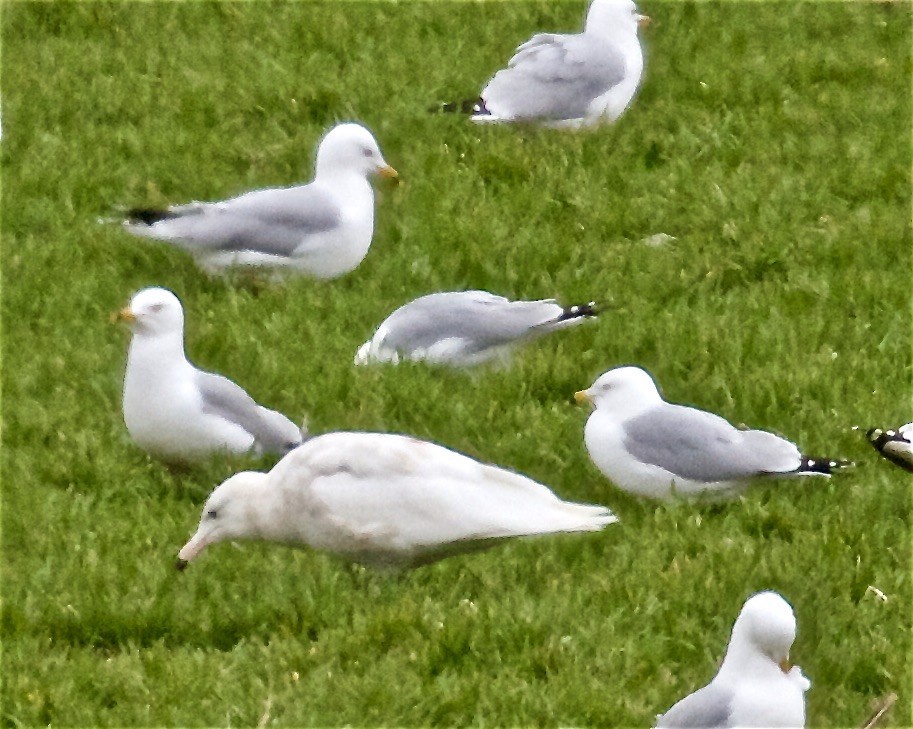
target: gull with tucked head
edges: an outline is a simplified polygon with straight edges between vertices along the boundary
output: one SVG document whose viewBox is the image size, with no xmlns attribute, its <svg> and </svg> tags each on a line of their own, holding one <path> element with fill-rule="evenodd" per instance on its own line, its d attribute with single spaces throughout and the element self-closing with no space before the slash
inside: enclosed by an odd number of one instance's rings
<svg viewBox="0 0 913 729">
<path fill-rule="evenodd" d="M 717 674 L 709 684 L 679 701 L 657 719 L 656 729 L 670 729 L 704 727 L 719 729 L 739 727 L 805 727 L 805 693 L 811 685 L 800 668 L 789 663 L 789 652 L 796 636 L 796 620 L 791 606 L 777 593 L 768 591 L 755 594 L 746 601 L 734 625 L 724 660 Z"/>
<path fill-rule="evenodd" d="M 269 473 L 248 472 L 235 475 L 216 488 L 206 502 L 197 532 L 178 554 L 178 567 L 182 569 L 209 545 L 226 540 L 263 540 L 324 550 L 358 562 L 376 566 L 414 567 L 457 553 L 489 547 L 505 538 L 600 530 L 617 519 L 606 507 L 562 501 L 548 488 L 524 476 L 480 462 L 436 444 L 401 435 L 357 432 L 336 432 L 312 438 L 282 459 Z"/>
<path fill-rule="evenodd" d="M 124 227 L 135 235 L 166 241 L 190 252 L 205 269 L 216 270 L 229 266 L 244 266 L 285 268 L 323 279 L 336 278 L 356 268 L 366 256 L 373 238 L 374 224 L 374 193 L 368 178 L 372 174 L 397 178 L 397 172 L 386 163 L 372 134 L 358 123 L 339 124 L 328 132 L 318 145 L 314 179 L 307 185 L 255 190 L 221 202 L 193 202 L 164 209 L 135 209 L 128 212 Z"/>
<path fill-rule="evenodd" d="M 123 411 L 125 423 L 133 440 L 148 453 L 169 462 L 197 462 L 217 452 L 244 453 L 251 451 L 283 454 L 302 443 L 302 431 L 281 413 L 260 406 L 238 385 L 224 377 L 199 370 L 185 357 L 183 332 L 184 318 L 181 302 L 172 292 L 161 288 L 148 288 L 137 293 L 116 317 L 130 324 L 133 334 L 128 353 L 123 394 Z"/>
<path fill-rule="evenodd" d="M 610 370 L 598 378 L 591 387 L 574 395 L 578 403 L 589 402 L 594 407 L 585 427 L 585 443 L 593 462 L 617 487 L 636 495 L 659 499 L 698 495 L 732 496 L 745 489 L 754 477 L 830 476 L 832 472 L 851 464 L 839 460 L 811 458 L 802 454 L 793 443 L 766 431 L 736 428 L 718 415 L 693 408 L 664 402 L 650 374 L 640 368 L 628 366 Z"/>
<path fill-rule="evenodd" d="M 518 47 L 506 68 L 497 72 L 484 88 L 477 102 L 462 104 L 476 122 L 537 122 L 548 126 L 573 128 L 616 120 L 628 107 L 640 83 L 644 64 L 642 48 L 637 35 L 638 27 L 647 23 L 649 18 L 639 14 L 633 0 L 593 0 L 589 8 L 583 32 L 575 34 L 539 33 Z M 444 110 L 455 110 L 457 105 L 445 105 Z"/>
<path fill-rule="evenodd" d="M 483 291 L 435 292 L 418 298 L 400 307 L 384 320 L 372 337 L 359 348 L 355 358 L 355 365 L 377 362 L 424 361 L 429 363 L 457 366 L 471 366 L 508 354 L 512 345 L 578 324 L 597 315 L 595 302 L 562 308 L 555 300 L 515 301 Z"/>
</svg>

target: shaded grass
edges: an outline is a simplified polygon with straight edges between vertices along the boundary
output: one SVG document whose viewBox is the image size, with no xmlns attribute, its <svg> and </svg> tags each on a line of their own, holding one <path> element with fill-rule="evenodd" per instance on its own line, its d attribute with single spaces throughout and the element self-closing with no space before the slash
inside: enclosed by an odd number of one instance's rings
<svg viewBox="0 0 913 729">
<path fill-rule="evenodd" d="M 811 678 L 810 725 L 861 725 L 870 701 L 892 690 L 901 696 L 887 724 L 909 724 L 909 479 L 878 460 L 850 425 L 895 425 L 910 419 L 910 13 L 908 5 L 662 3 L 642 7 L 657 21 L 647 35 L 647 78 L 635 104 L 617 126 L 579 134 L 473 127 L 460 118 L 425 113 L 433 101 L 471 96 L 521 39 L 538 29 L 577 28 L 578 4 L 12 4 L 3 8 L 3 569 L 3 720 L 6 725 L 253 724 L 268 710 L 271 725 L 642 725 L 713 674 L 742 600 L 757 589 L 778 589 L 795 605 L 801 631 L 792 655 Z M 529 474 L 571 499 L 609 504 L 623 520 L 602 534 L 519 542 L 400 575 L 366 572 L 323 555 L 261 545 L 221 546 L 182 576 L 171 565 L 212 485 L 250 462 L 217 461 L 181 475 L 148 460 L 128 441 L 120 416 L 120 386 L 127 337 L 106 320 L 137 288 L 154 284 L 175 289 L 187 308 L 189 353 L 198 364 L 232 376 L 258 399 L 298 420 L 308 413 L 313 429 L 373 429 L 412 433 Z M 307 179 L 314 144 L 327 126 L 354 117 L 369 125 L 406 184 L 379 188 L 377 236 L 363 266 L 337 282 L 290 281 L 281 286 L 205 278 L 180 251 L 141 243 L 95 221 L 116 206 L 217 199 L 246 189 Z M 764 484 L 730 506 L 649 505 L 615 491 L 589 462 L 582 444 L 583 415 L 568 400 L 605 368 L 640 363 L 656 376 L 668 397 L 792 437 L 810 452 L 855 458 L 861 466 L 838 479 Z M 355 370 L 353 352 L 391 309 L 422 292 L 483 287 L 508 296 L 615 301 L 601 320 L 527 347 L 509 369 L 455 374 L 413 366 Z M 640 242 L 661 231 L 676 239 L 660 249 Z"/>
</svg>

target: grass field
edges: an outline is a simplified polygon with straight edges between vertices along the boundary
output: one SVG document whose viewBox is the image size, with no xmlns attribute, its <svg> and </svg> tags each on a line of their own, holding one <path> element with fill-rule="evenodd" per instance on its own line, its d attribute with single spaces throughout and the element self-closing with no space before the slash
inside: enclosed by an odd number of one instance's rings
<svg viewBox="0 0 913 729">
<path fill-rule="evenodd" d="M 910 476 L 880 460 L 851 426 L 895 426 L 911 419 L 911 6 L 907 3 L 645 3 L 647 72 L 639 97 L 617 126 L 581 133 L 474 127 L 461 118 L 427 114 L 432 102 L 469 97 L 532 31 L 579 28 L 583 3 L 4 3 L 2 10 L 2 306 L 3 352 L 2 549 L 2 720 L 4 726 L 266 725 L 271 726 L 640 726 L 713 676 L 743 599 L 760 589 L 778 589 L 795 607 L 800 629 L 792 656 L 814 683 L 807 700 L 810 726 L 862 726 L 874 701 L 894 691 L 900 698 L 882 727 L 911 724 Z M 414 434 L 530 475 L 569 499 L 608 504 L 622 520 L 601 534 L 522 541 L 398 575 L 369 572 L 321 554 L 260 544 L 220 545 L 181 575 L 172 566 L 211 488 L 232 472 L 260 464 L 238 458 L 175 474 L 131 445 L 121 418 L 120 393 L 128 334 L 107 321 L 136 289 L 167 286 L 185 301 L 190 358 L 239 382 L 259 400 L 299 421 L 307 413 L 313 430 L 366 429 Z M 252 188 L 308 179 L 314 145 L 326 127 L 347 118 L 368 124 L 405 184 L 379 187 L 376 241 L 363 265 L 337 282 L 292 279 L 283 285 L 206 278 L 185 254 L 96 223 L 117 206 L 218 199 Z M 649 368 L 668 397 L 785 434 L 811 453 L 857 459 L 860 467 L 835 479 L 764 484 L 727 506 L 645 503 L 618 492 L 590 463 L 581 440 L 586 415 L 569 398 L 606 369 L 629 362 Z M 353 352 L 391 309 L 423 292 L 470 287 L 516 297 L 615 302 L 599 321 L 536 343 L 518 354 L 511 368 L 465 373 L 414 367 L 354 369 Z M 660 248 L 642 242 L 659 232 L 676 238 Z"/>
</svg>

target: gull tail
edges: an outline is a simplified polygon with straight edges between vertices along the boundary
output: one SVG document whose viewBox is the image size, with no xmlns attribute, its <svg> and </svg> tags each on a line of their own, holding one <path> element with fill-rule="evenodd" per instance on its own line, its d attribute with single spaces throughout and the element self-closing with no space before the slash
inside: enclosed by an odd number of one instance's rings
<svg viewBox="0 0 913 729">
<path fill-rule="evenodd" d="M 439 104 L 432 106 L 427 110 L 431 113 L 454 113 L 478 115 L 490 115 L 484 101 L 481 97 L 477 98 Z"/>
<path fill-rule="evenodd" d="M 792 473 L 797 476 L 814 475 L 830 476 L 834 473 L 841 470 L 854 467 L 856 463 L 845 460 L 838 460 L 823 458 L 818 458 L 802 455 L 800 466 Z"/>
</svg>

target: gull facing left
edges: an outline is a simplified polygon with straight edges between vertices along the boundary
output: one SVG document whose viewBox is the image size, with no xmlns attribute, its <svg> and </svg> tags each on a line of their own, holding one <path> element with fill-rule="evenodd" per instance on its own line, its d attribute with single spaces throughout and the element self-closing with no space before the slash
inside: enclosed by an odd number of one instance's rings
<svg viewBox="0 0 913 729">
<path fill-rule="evenodd" d="M 633 494 L 658 499 L 705 494 L 732 496 L 745 489 L 754 477 L 830 476 L 832 472 L 852 464 L 843 461 L 807 457 L 790 441 L 772 433 L 752 429 L 740 430 L 716 414 L 664 401 L 650 375 L 639 367 L 613 368 L 598 378 L 591 387 L 574 394 L 578 403 L 590 402 L 594 409 L 585 426 L 586 447 L 595 465 L 618 487 Z"/>
<path fill-rule="evenodd" d="M 160 288 L 147 288 L 134 295 L 129 305 L 116 316 L 120 319 L 129 322 L 133 331 L 127 359 L 123 396 L 124 420 L 132 438 L 140 447 L 152 455 L 171 462 L 194 462 L 218 452 L 241 453 L 249 452 L 283 454 L 301 444 L 303 435 L 298 427 L 282 414 L 259 405 L 239 386 L 227 378 L 199 370 L 187 360 L 184 350 L 183 309 L 179 299 L 170 291 Z"/>
<path fill-rule="evenodd" d="M 182 569 L 209 545 L 226 540 L 262 540 L 329 551 L 350 560 L 376 566 L 413 567 L 459 553 L 491 546 L 503 538 L 598 530 L 618 520 L 606 507 L 561 501 L 550 489 L 524 476 L 481 462 L 441 446 L 403 435 L 359 432 L 334 432 L 312 438 L 283 458 L 270 472 L 240 472 L 219 485 L 208 498 L 196 533 L 179 552 L 177 567 Z"/>
</svg>

